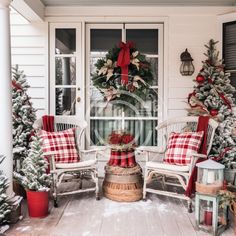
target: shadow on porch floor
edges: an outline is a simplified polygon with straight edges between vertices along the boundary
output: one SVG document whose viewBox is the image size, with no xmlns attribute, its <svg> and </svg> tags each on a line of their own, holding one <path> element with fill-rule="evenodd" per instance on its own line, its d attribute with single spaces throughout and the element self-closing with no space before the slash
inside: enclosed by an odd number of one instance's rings
<svg viewBox="0 0 236 236">
<path fill-rule="evenodd" d="M 25 217 L 6 232 L 6 236 L 206 236 L 210 234 L 194 230 L 194 213 L 188 214 L 185 202 L 177 199 L 149 194 L 146 202 L 142 201 L 131 203 L 121 203 L 112 201 L 102 196 L 101 201 L 96 201 L 93 193 L 84 193 L 71 196 L 67 196 L 59 198 L 59 208 L 54 208 L 51 200 L 50 209 L 50 213 L 46 218 L 40 219 L 29 218 L 27 212 L 26 202 L 24 202 L 23 212 Z M 234 234 L 232 227 L 230 227 L 221 235 L 226 236 L 233 236 Z"/>
</svg>

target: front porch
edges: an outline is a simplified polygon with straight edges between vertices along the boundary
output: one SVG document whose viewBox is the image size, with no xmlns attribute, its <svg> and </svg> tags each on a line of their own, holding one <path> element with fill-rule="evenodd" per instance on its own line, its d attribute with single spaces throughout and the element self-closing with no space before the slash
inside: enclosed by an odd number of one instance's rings
<svg viewBox="0 0 236 236">
<path fill-rule="evenodd" d="M 84 193 L 71 196 L 61 197 L 59 201 L 59 208 L 54 208 L 51 200 L 50 211 L 48 217 L 41 219 L 34 219 L 28 217 L 26 202 L 24 202 L 24 219 L 14 225 L 6 232 L 6 236 L 55 236 L 76 236 L 144 236 L 152 236 L 157 235 L 164 236 L 206 236 L 210 234 L 195 230 L 195 214 L 187 211 L 186 201 L 153 194 L 149 194 L 146 202 L 141 200 L 141 201 L 130 203 L 118 202 L 112 201 L 102 196 L 101 201 L 96 201 L 93 193 Z M 228 229 L 221 236 L 234 236 L 233 227 L 231 224 Z M 100 178 L 100 183 L 103 181 Z"/>
</svg>

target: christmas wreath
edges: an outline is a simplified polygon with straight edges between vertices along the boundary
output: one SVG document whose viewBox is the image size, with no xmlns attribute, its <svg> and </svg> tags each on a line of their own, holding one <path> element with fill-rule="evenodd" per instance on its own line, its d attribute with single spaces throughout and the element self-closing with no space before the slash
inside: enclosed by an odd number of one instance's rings
<svg viewBox="0 0 236 236">
<path fill-rule="evenodd" d="M 110 50 L 103 59 L 99 59 L 95 65 L 96 67 L 96 72 L 92 78 L 93 84 L 103 95 L 106 101 L 108 102 L 116 100 L 118 105 L 125 107 L 126 103 L 134 105 L 138 102 L 143 100 L 145 101 L 148 94 L 153 81 L 153 76 L 150 63 L 146 59 L 145 55 L 141 54 L 134 46 L 134 43 L 130 42 L 126 43 L 121 42 L 119 47 L 116 46 Z"/>
</svg>

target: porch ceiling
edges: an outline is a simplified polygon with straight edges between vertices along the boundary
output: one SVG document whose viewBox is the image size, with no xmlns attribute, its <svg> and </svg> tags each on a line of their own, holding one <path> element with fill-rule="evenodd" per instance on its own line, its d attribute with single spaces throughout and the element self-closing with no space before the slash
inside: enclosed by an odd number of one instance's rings
<svg viewBox="0 0 236 236">
<path fill-rule="evenodd" d="M 235 6 L 236 4 L 236 0 L 144 0 L 93 0 L 41 0 L 42 3 L 46 6 L 106 6 L 123 5 L 127 6 L 130 5 L 151 6 L 149 5 L 163 6 L 167 5 L 168 6 L 172 5 L 173 6 Z"/>
</svg>

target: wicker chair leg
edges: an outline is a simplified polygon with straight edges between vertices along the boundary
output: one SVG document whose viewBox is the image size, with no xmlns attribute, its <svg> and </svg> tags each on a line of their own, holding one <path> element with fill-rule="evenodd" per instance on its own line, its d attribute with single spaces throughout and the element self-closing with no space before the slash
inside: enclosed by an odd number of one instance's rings
<svg viewBox="0 0 236 236">
<path fill-rule="evenodd" d="M 58 207 L 58 203 L 57 198 L 54 198 L 54 207 L 57 208 Z"/>
<path fill-rule="evenodd" d="M 54 173 L 52 177 L 53 181 L 53 192 L 54 206 L 56 209 L 58 207 L 57 196 L 57 175 L 55 174 Z"/>
<path fill-rule="evenodd" d="M 148 177 L 147 174 L 148 172 L 146 168 L 145 171 L 144 179 L 143 188 L 143 201 L 146 201 L 146 192 L 147 178 Z"/>
<path fill-rule="evenodd" d="M 190 200 L 192 199 L 188 200 L 188 213 L 192 213 L 193 212 L 192 207 L 192 200 Z"/>
</svg>

